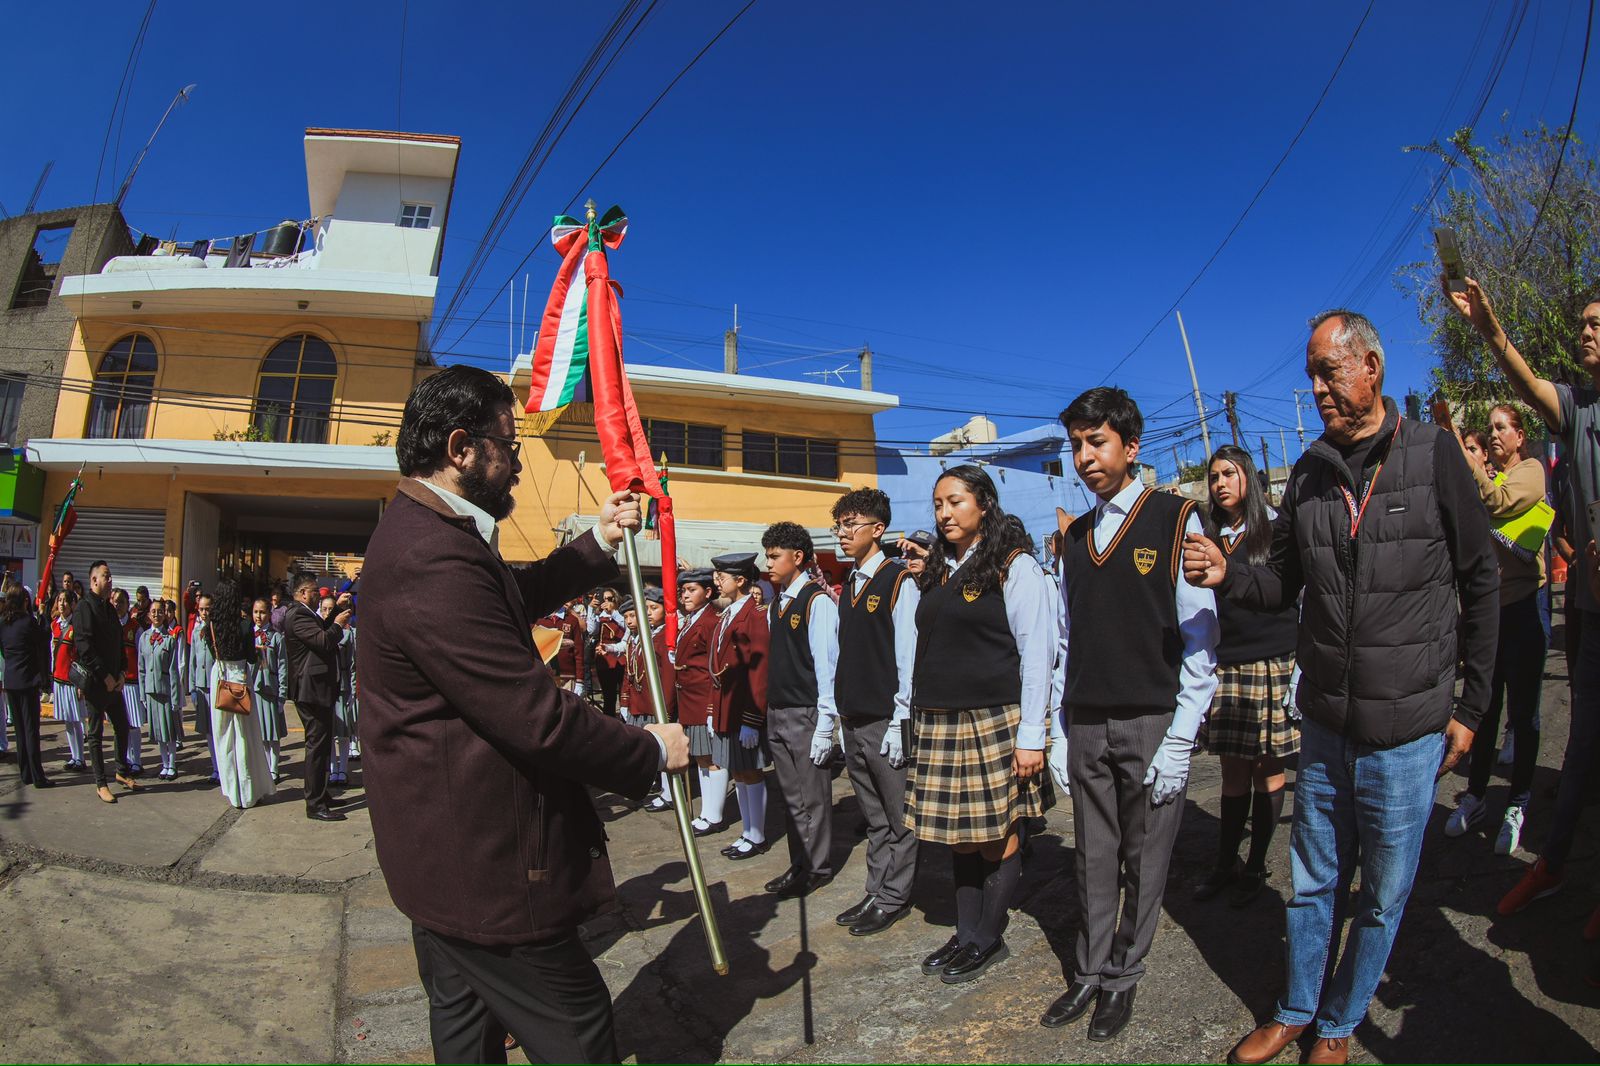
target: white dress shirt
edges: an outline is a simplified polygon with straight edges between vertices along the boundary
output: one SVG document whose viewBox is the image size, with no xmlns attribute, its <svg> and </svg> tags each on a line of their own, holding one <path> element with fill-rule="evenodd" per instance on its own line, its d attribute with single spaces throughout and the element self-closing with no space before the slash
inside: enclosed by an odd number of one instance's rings
<svg viewBox="0 0 1600 1066">
<path fill-rule="evenodd" d="M 838 645 L 838 609 L 831 596 L 822 590 L 811 599 L 810 617 L 807 623 L 809 645 L 813 661 L 818 693 L 818 719 L 837 717 L 834 688 Z M 809 575 L 802 572 L 779 594 L 780 612 L 787 612 L 796 596 L 810 580 Z"/>
<path fill-rule="evenodd" d="M 896 724 L 909 718 L 911 713 L 911 693 L 917 646 L 916 612 L 920 599 L 920 590 L 914 579 L 908 577 L 901 581 L 899 591 L 892 608 L 891 618 L 894 626 L 894 654 L 897 672 L 897 682 L 894 701 L 895 707 L 890 721 Z M 849 595 L 858 595 L 863 587 L 877 572 L 887 559 L 880 548 L 852 571 Z"/>
<path fill-rule="evenodd" d="M 1038 562 L 1030 554 L 1016 556 L 1007 570 L 1002 592 L 1008 625 L 1018 651 L 1021 682 L 1021 719 L 1015 747 L 1024 750 L 1041 751 L 1045 749 L 1049 726 L 1052 683 L 1060 640 L 1058 618 L 1053 587 Z M 978 540 L 951 567 L 951 579 L 971 557 L 979 545 Z"/>
<path fill-rule="evenodd" d="M 1180 685 L 1173 722 L 1168 732 L 1173 736 L 1192 741 L 1217 689 L 1216 650 L 1220 637 L 1220 628 L 1213 590 L 1194 587 L 1180 575 L 1174 590 L 1176 611 L 1183 648 L 1180 669 Z M 1142 483 L 1135 480 L 1109 499 L 1098 504 L 1091 533 L 1096 549 L 1111 542 L 1144 491 Z M 1066 631 L 1069 636 L 1071 623 L 1067 581 L 1063 576 L 1061 594 Z M 1198 513 L 1191 511 L 1184 532 L 1200 534 L 1204 531 Z"/>
</svg>

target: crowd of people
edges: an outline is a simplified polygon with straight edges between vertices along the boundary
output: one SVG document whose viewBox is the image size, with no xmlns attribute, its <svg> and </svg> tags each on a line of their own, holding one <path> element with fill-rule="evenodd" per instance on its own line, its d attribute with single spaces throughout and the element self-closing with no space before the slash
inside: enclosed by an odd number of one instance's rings
<svg viewBox="0 0 1600 1066">
<path fill-rule="evenodd" d="M 311 574 L 298 576 L 292 601 L 281 587 L 252 601 L 232 578 L 223 578 L 210 592 L 191 581 L 182 602 L 152 598 L 143 585 L 131 596 L 116 585 L 108 563 L 98 560 L 88 569 L 88 586 L 67 570 L 38 597 L 11 578 L 0 584 L 0 638 L 6 707 L 17 738 L 17 755 L 23 784 L 45 789 L 57 784 L 45 771 L 40 739 L 41 699 L 47 693 L 53 720 L 61 724 L 67 750 L 63 772 L 90 772 L 100 800 L 115 804 L 113 782 L 125 792 L 139 790 L 147 752 L 159 762 L 153 777 L 168 783 L 178 779 L 178 754 L 191 737 L 207 751 L 206 778 L 234 807 L 251 808 L 273 794 L 283 777 L 282 744 L 287 734 L 286 703 L 293 698 L 307 733 L 305 772 L 308 815 L 317 820 L 342 820 L 328 791 L 348 782 L 348 763 L 360 758 L 355 660 L 354 593 L 325 587 Z M 103 742 L 107 721 L 113 734 L 112 773 L 107 774 Z"/>
</svg>

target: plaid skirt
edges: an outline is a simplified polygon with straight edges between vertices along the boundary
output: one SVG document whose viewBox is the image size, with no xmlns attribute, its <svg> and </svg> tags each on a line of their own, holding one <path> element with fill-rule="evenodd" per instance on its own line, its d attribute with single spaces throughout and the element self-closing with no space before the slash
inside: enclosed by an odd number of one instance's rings
<svg viewBox="0 0 1600 1066">
<path fill-rule="evenodd" d="M 1294 665 L 1293 655 L 1279 658 L 1217 667 L 1218 684 L 1207 720 L 1202 725 L 1198 739 L 1211 754 L 1255 760 L 1262 756 L 1283 757 L 1297 753 L 1300 745 L 1299 729 L 1282 705 Z"/>
<path fill-rule="evenodd" d="M 1012 771 L 1012 759 L 1021 718 L 1020 704 L 995 708 L 953 711 L 914 708 L 914 753 L 907 773 L 904 822 L 921 840 L 950 844 L 978 843 L 1003 839 L 1018 819 L 1040 817 L 1056 803 L 1048 766 L 1026 781 L 1019 781 Z"/>
</svg>

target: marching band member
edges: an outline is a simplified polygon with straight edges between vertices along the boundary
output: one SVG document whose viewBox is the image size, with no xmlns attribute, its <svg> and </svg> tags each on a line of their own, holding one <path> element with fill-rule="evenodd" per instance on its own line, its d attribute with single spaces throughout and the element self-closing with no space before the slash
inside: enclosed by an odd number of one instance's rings
<svg viewBox="0 0 1600 1066">
<path fill-rule="evenodd" d="M 589 626 L 594 632 L 593 674 L 601 692 L 603 709 L 608 715 L 617 716 L 620 694 L 624 681 L 624 666 L 621 656 L 607 650 L 623 642 L 627 632 L 622 615 L 618 609 L 618 595 L 614 589 L 606 588 L 599 591 L 600 600 L 599 609 L 593 613 Z"/>
<path fill-rule="evenodd" d="M 744 827 L 740 839 L 722 850 L 724 855 L 735 860 L 749 859 L 771 848 L 765 836 L 766 791 L 764 773 L 771 763 L 766 734 L 767 676 L 770 638 L 765 615 L 751 600 L 750 591 L 758 576 L 755 553 L 730 553 L 713 558 L 713 576 L 720 594 L 730 602 L 719 618 L 711 648 L 710 669 L 715 698 L 712 708 L 713 762 L 731 771 Z"/>
</svg>

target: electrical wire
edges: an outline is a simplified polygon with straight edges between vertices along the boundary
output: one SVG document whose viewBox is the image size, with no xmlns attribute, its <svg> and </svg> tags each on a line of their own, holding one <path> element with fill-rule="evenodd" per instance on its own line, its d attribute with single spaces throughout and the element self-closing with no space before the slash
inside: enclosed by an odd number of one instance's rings
<svg viewBox="0 0 1600 1066">
<path fill-rule="evenodd" d="M 1579 69 L 1568 121 L 1562 135 L 1560 148 L 1551 176 L 1550 181 L 1519 252 L 1514 256 L 1510 270 L 1515 270 L 1530 247 L 1557 186 L 1569 143 L 1572 140 L 1589 53 L 1595 14 L 1595 0 L 1589 0 L 1584 40 Z"/>
</svg>

